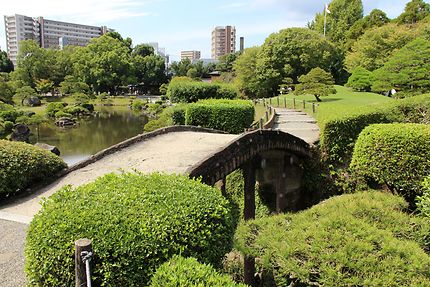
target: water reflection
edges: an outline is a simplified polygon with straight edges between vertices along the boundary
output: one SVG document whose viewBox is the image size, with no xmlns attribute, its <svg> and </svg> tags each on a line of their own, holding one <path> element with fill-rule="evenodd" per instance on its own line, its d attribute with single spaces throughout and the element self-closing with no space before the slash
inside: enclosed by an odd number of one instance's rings
<svg viewBox="0 0 430 287">
<path fill-rule="evenodd" d="M 32 128 L 32 136 L 30 140 L 33 144 L 37 141 L 57 146 L 61 152 L 61 156 L 69 166 L 74 164 L 104 149 L 143 132 L 143 127 L 147 121 L 146 117 L 132 112 L 126 107 L 96 107 L 97 115 L 80 120 L 78 126 L 73 128 L 60 128 L 52 124 L 41 125 L 38 133 L 36 127 Z"/>
</svg>

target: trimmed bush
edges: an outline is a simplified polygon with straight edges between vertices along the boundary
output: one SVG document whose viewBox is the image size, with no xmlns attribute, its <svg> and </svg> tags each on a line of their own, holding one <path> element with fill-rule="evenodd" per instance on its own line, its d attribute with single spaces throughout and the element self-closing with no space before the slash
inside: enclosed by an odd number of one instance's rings
<svg viewBox="0 0 430 287">
<path fill-rule="evenodd" d="M 67 105 L 67 103 L 61 102 L 51 102 L 53 103 L 49 103 L 46 107 L 46 109 L 45 111 L 48 117 L 55 117 L 55 114 L 60 111 L 62 111 Z"/>
<path fill-rule="evenodd" d="M 246 255 L 256 256 L 266 272 L 272 274 L 277 286 L 328 286 L 430 286 L 430 258 L 423 249 L 428 250 L 427 238 L 430 227 L 427 219 L 413 217 L 402 211 L 408 206 L 405 201 L 400 197 L 385 193 L 369 191 L 361 193 L 344 195 L 332 198 L 305 211 L 295 214 L 288 214 L 250 221 L 238 229 L 236 236 L 236 246 Z"/>
<path fill-rule="evenodd" d="M 57 172 L 67 167 L 63 160 L 52 153 L 29 144 L 20 142 L 12 142 L 4 140 L 0 140 L 0 197 L 10 194 L 20 193 L 33 184 L 47 179 L 52 176 Z"/>
<path fill-rule="evenodd" d="M 212 267 L 208 265 L 199 263 L 195 258 L 184 258 L 180 256 L 174 256 L 173 258 L 159 267 L 152 278 L 150 287 L 175 287 L 179 286 L 184 287 L 231 287 L 240 286 L 244 287 L 247 285 L 234 283 L 227 275 L 222 275 L 219 273 Z"/>
<path fill-rule="evenodd" d="M 423 195 L 417 197 L 417 208 L 418 210 L 423 216 L 430 217 L 430 176 L 429 176 L 424 179 L 424 180 L 422 184 Z"/>
<path fill-rule="evenodd" d="M 361 131 L 368 125 L 378 123 L 388 123 L 392 121 L 391 117 L 384 111 L 376 110 L 365 111 L 365 112 L 346 116 L 336 119 L 328 121 L 323 128 L 321 134 L 321 143 L 322 149 L 330 163 L 337 163 L 348 162 L 351 156 L 354 145 L 357 138 Z"/>
<path fill-rule="evenodd" d="M 133 100 L 131 107 L 132 109 L 133 110 L 137 111 L 141 111 L 145 108 L 143 107 L 146 107 L 148 103 L 145 101 L 138 99 L 137 100 Z"/>
<path fill-rule="evenodd" d="M 62 189 L 43 202 L 42 210 L 35 216 L 29 227 L 25 250 L 27 279 L 31 285 L 42 286 L 72 286 L 74 281 L 74 241 L 80 238 L 88 238 L 93 241 L 94 259 L 93 277 L 95 286 L 147 286 L 156 268 L 176 254 L 194 257 L 202 262 L 219 266 L 223 256 L 231 247 L 233 228 L 232 218 L 228 201 L 224 199 L 218 190 L 183 176 L 158 174 L 145 175 L 126 173 L 124 174 L 109 174 L 87 185 L 73 189 L 69 186 Z"/>
<path fill-rule="evenodd" d="M 235 134 L 243 132 L 243 130 L 251 125 L 254 119 L 254 107 L 251 101 L 241 100 L 203 100 L 189 106 L 186 112 L 186 124 L 189 125 L 199 126 L 221 130 Z"/>
<path fill-rule="evenodd" d="M 187 106 L 186 104 L 182 104 L 178 105 L 177 104 L 174 108 L 173 106 L 172 120 L 174 125 L 185 125 L 185 118 Z"/>
<path fill-rule="evenodd" d="M 369 126 L 362 131 L 356 143 L 350 167 L 353 173 L 367 182 L 374 182 L 385 185 L 392 191 L 403 195 L 410 202 L 414 202 L 416 195 L 422 194 L 421 184 L 424 177 L 430 174 L 430 126 L 418 124 L 379 124 Z"/>
<path fill-rule="evenodd" d="M 169 85 L 167 92 L 167 96 L 169 97 L 172 102 L 183 102 L 188 103 L 195 102 L 202 99 L 233 99 L 237 97 L 238 93 L 237 89 L 233 85 L 229 84 L 210 83 L 190 81 L 172 81 Z"/>
</svg>

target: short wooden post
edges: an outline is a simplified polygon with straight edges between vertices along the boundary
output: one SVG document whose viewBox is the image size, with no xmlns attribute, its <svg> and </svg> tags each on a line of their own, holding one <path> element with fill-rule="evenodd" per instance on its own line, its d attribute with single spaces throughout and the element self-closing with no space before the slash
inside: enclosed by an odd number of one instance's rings
<svg viewBox="0 0 430 287">
<path fill-rule="evenodd" d="M 243 165 L 244 183 L 244 220 L 249 220 L 255 218 L 255 185 L 256 181 L 255 168 L 255 163 L 251 160 Z M 255 286 L 255 276 L 254 278 L 255 270 L 255 258 L 251 256 L 245 256 L 244 261 L 244 283 L 251 286 Z"/>
<path fill-rule="evenodd" d="M 259 128 L 262 129 L 263 129 L 263 120 L 264 119 L 260 118 L 259 123 Z"/>
<path fill-rule="evenodd" d="M 315 103 L 312 103 L 312 110 L 314 114 L 316 111 L 315 107 Z"/>
<path fill-rule="evenodd" d="M 283 99 L 284 103 L 284 108 L 286 108 L 287 107 L 286 98 Z"/>
<path fill-rule="evenodd" d="M 221 189 L 220 187 L 221 193 L 225 198 L 226 194 L 226 177 L 222 177 L 224 178 L 220 181 L 222 182 L 221 185 Z"/>
<path fill-rule="evenodd" d="M 305 104 L 306 106 L 305 101 L 306 100 L 301 101 L 303 102 L 303 109 L 305 109 Z"/>
<path fill-rule="evenodd" d="M 269 103 L 271 106 L 272 102 L 272 99 L 270 97 L 269 99 Z"/>
<path fill-rule="evenodd" d="M 83 238 L 85 239 L 80 239 L 76 241 L 75 242 L 75 286 L 78 287 L 87 286 L 86 270 L 86 266 L 84 260 L 83 262 L 81 253 L 84 252 L 92 252 L 92 243 L 90 239 L 89 239 Z"/>
<path fill-rule="evenodd" d="M 269 116 L 268 111 L 266 111 L 265 114 L 265 118 L 266 122 L 268 122 Z"/>
<path fill-rule="evenodd" d="M 294 97 L 293 100 L 293 109 L 296 109 L 296 102 Z"/>
<path fill-rule="evenodd" d="M 278 95 L 277 100 L 277 107 L 281 106 L 280 105 L 280 100 Z"/>
<path fill-rule="evenodd" d="M 266 104 L 266 100 L 267 99 L 263 98 L 263 105 L 265 108 Z"/>
</svg>

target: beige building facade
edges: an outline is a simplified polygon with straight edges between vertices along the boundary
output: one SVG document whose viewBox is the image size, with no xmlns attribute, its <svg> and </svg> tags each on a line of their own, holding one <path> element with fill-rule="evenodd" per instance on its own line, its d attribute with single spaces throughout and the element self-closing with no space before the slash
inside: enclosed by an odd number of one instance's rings
<svg viewBox="0 0 430 287">
<path fill-rule="evenodd" d="M 188 59 L 192 62 L 195 60 L 199 60 L 201 57 L 201 51 L 192 50 L 190 51 L 181 51 L 181 60 Z"/>
<path fill-rule="evenodd" d="M 17 14 L 10 16 L 4 16 L 7 51 L 9 57 L 15 66 L 19 48 L 19 43 L 24 40 L 34 40 L 39 43 L 40 47 L 47 48 L 60 49 L 67 45 L 82 46 L 87 45 L 90 40 L 101 36 L 109 31 L 114 31 L 104 26 L 100 27 L 49 20 L 42 17 L 34 18 Z"/>
<path fill-rule="evenodd" d="M 211 55 L 213 59 L 218 59 L 222 56 L 230 53 L 234 53 L 236 50 L 236 31 L 235 26 L 216 26 L 212 32 L 212 46 Z"/>
</svg>

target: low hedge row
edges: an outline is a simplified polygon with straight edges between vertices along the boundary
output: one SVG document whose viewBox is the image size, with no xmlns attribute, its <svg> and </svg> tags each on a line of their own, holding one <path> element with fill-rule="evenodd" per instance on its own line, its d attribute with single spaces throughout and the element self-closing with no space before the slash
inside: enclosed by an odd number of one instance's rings
<svg viewBox="0 0 430 287">
<path fill-rule="evenodd" d="M 359 111 L 354 114 L 349 114 L 339 118 L 327 121 L 322 128 L 321 135 L 321 148 L 327 160 L 332 164 L 336 165 L 348 163 L 351 157 L 354 145 L 357 138 L 361 131 L 368 125 L 375 124 L 396 122 L 417 123 L 421 123 L 430 124 L 430 96 L 427 94 L 395 101 L 381 108 L 371 107 L 363 111 Z"/>
<path fill-rule="evenodd" d="M 218 190 L 183 176 L 157 174 L 146 175 L 126 173 L 121 175 L 110 174 L 100 178 L 90 184 L 73 189 L 69 186 L 62 189 L 44 201 L 41 211 L 35 216 L 29 227 L 25 247 L 27 280 L 33 286 L 72 286 L 74 281 L 74 241 L 80 238 L 88 238 L 92 240 L 94 253 L 93 286 L 147 286 L 156 268 L 176 254 L 194 257 L 202 262 L 214 265 L 220 265 L 224 254 L 230 250 L 233 236 L 233 223 L 228 201 L 224 199 Z"/>
<path fill-rule="evenodd" d="M 166 96 L 167 95 L 172 102 L 184 102 L 186 103 L 195 102 L 202 99 L 233 99 L 237 97 L 238 93 L 237 89 L 232 85 L 228 84 L 210 83 L 191 81 L 172 81 L 169 85 Z"/>
<path fill-rule="evenodd" d="M 50 152 L 26 143 L 18 142 L 13 142 L 4 140 L 0 140 L 0 197 L 10 194 L 20 193 L 34 183 L 45 180 L 61 170 L 67 167 L 67 166 L 62 159 Z"/>
<path fill-rule="evenodd" d="M 186 112 L 185 121 L 187 125 L 201 126 L 203 127 L 216 129 L 226 131 L 235 134 L 243 132 L 243 130 L 251 125 L 254 119 L 254 107 L 251 101 L 241 100 L 216 100 L 212 99 L 210 100 L 203 100 L 188 106 Z"/>
<path fill-rule="evenodd" d="M 199 263 L 195 258 L 184 258 L 180 256 L 174 256 L 173 258 L 159 267 L 152 278 L 150 287 L 229 287 L 245 287 L 246 285 L 233 282 L 227 275 L 222 275 L 219 273 L 212 267 L 208 265 Z"/>
<path fill-rule="evenodd" d="M 365 128 L 360 134 L 355 145 L 350 168 L 356 178 L 362 179 L 366 182 L 373 182 L 387 186 L 392 191 L 401 194 L 412 204 L 415 200 L 416 195 L 420 195 L 422 191 L 421 185 L 424 177 L 430 175 L 430 125 L 416 124 L 376 124 Z"/>
<path fill-rule="evenodd" d="M 236 247 L 246 255 L 256 256 L 266 272 L 271 273 L 277 287 L 288 286 L 409 286 L 430 286 L 430 256 L 423 250 L 428 250 L 430 226 L 427 219 L 411 216 L 403 211 L 407 206 L 406 202 L 400 197 L 386 193 L 371 191 L 334 197 L 307 210 L 296 214 L 285 214 L 251 221 L 239 227 L 236 236 Z"/>
</svg>

